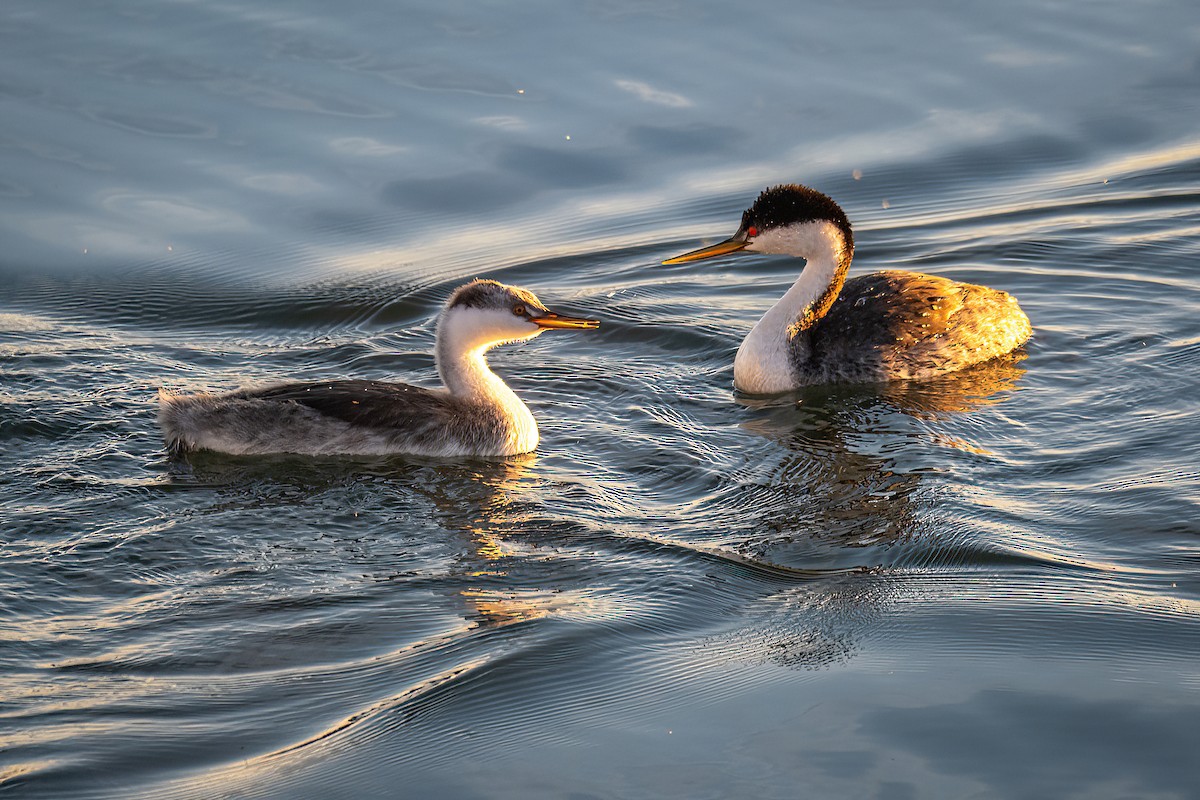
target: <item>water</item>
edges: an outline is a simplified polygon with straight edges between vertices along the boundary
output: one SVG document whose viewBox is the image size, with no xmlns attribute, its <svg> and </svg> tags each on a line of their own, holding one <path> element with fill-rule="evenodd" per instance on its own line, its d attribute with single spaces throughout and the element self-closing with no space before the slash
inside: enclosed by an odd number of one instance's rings
<svg viewBox="0 0 1200 800">
<path fill-rule="evenodd" d="M 1200 797 L 1200 465 L 1200 137 L 1200 18 L 1191 2 L 951 6 L 621 3 L 562 4 L 185 2 L 9 3 L 0 17 L 0 476 L 4 544 L 0 586 L 0 788 L 19 797 L 869 798 L 988 797 Z M 1037 330 L 1022 356 L 927 385 L 814 390 L 767 402 L 733 395 L 731 360 L 741 336 L 797 273 L 789 259 L 750 257 L 661 268 L 659 260 L 728 234 L 759 189 L 800 180 L 837 197 L 856 225 L 855 273 L 894 266 L 992 285 L 1017 295 Z M 276 380 L 351 377 L 435 382 L 431 351 L 436 308 L 454 286 L 479 275 L 531 287 L 554 308 L 603 319 L 599 332 L 554 332 L 492 357 L 541 422 L 539 453 L 506 461 L 166 458 L 154 421 L 155 389 L 197 390 Z"/>
</svg>

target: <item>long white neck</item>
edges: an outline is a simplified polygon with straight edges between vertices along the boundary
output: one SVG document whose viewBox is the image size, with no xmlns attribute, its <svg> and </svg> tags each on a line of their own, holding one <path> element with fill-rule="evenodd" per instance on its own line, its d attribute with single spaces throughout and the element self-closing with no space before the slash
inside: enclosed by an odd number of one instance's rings
<svg viewBox="0 0 1200 800">
<path fill-rule="evenodd" d="M 741 343 L 734 361 L 734 384 L 739 390 L 753 394 L 776 394 L 797 388 L 796 360 L 807 356 L 806 332 L 826 311 L 841 288 L 851 260 L 844 237 L 834 224 L 822 221 L 764 231 L 747 250 L 770 253 L 782 253 L 807 259 L 807 264 L 791 287 L 764 315 Z"/>
<path fill-rule="evenodd" d="M 535 449 L 539 438 L 537 424 L 529 409 L 503 380 L 490 369 L 486 359 L 486 352 L 500 342 L 481 340 L 468 329 L 447 325 L 439 324 L 435 349 L 435 359 L 440 378 L 451 394 L 471 402 L 496 408 L 507 418 L 511 426 L 513 452 L 525 452 Z"/>
</svg>

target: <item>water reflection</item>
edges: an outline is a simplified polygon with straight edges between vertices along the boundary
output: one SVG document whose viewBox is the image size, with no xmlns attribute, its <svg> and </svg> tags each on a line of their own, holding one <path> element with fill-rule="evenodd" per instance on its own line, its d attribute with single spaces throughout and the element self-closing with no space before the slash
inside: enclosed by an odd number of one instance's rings
<svg viewBox="0 0 1200 800">
<path fill-rule="evenodd" d="M 928 450 L 929 441 L 973 453 L 987 452 L 982 448 L 919 423 L 970 413 L 1010 398 L 1023 374 L 1021 355 L 993 361 L 928 382 L 895 382 L 881 386 L 817 387 L 782 398 L 737 398 L 742 405 L 758 412 L 741 426 L 782 446 L 782 457 L 770 469 L 769 479 L 754 487 L 742 505 L 753 510 L 764 534 L 748 546 L 759 556 L 795 566 L 820 567 L 870 566 L 895 563 L 889 552 L 895 545 L 914 541 L 919 535 L 917 498 L 924 471 L 912 450 Z"/>
<path fill-rule="evenodd" d="M 474 464 L 464 471 L 463 481 L 426 486 L 422 488 L 438 508 L 442 524 L 447 530 L 459 532 L 470 544 L 470 550 L 462 558 L 465 580 L 448 585 L 462 603 L 464 617 L 475 627 L 498 627 L 535 620 L 570 608 L 577 593 L 523 584 L 519 576 L 514 581 L 509 577 L 510 565 L 530 553 L 530 549 L 506 534 L 519 527 L 526 516 L 519 511 L 525 504 L 522 497 L 529 487 L 531 470 L 537 465 L 537 453 L 528 453 L 496 462 Z"/>
<path fill-rule="evenodd" d="M 324 492 L 361 482 L 386 484 L 393 492 L 419 501 L 442 542 L 452 542 L 456 533 L 468 548 L 458 553 L 437 581 L 438 592 L 447 594 L 470 628 L 501 626 L 567 611 L 575 602 L 583 602 L 585 594 L 557 588 L 541 588 L 538 576 L 509 576 L 510 567 L 532 554 L 534 550 L 508 534 L 521 528 L 538 457 L 535 452 L 498 460 L 447 461 L 405 458 L 357 459 L 311 459 L 286 456 L 243 458 L 200 452 L 171 463 L 170 479 L 180 486 L 225 488 L 223 508 L 311 501 Z M 401 576 L 387 575 L 385 580 L 399 580 Z"/>
<path fill-rule="evenodd" d="M 737 402 L 747 408 L 762 409 L 832 405 L 846 399 L 860 411 L 873 400 L 881 399 L 902 411 L 917 416 L 941 413 L 964 414 L 1006 401 L 1018 387 L 1017 383 L 1026 371 L 1021 365 L 1028 355 L 1022 349 L 1003 356 L 932 379 L 919 381 L 895 381 L 879 384 L 814 386 L 781 397 L 757 398 L 746 395 L 737 395 Z M 772 430 L 759 428 L 757 422 L 746 423 L 745 428 L 776 438 Z M 846 411 L 852 416 L 856 411 L 852 408 Z"/>
<path fill-rule="evenodd" d="M 967 539 L 956 541 L 943 529 L 923 491 L 927 470 L 910 464 L 912 450 L 930 451 L 946 445 L 973 453 L 983 449 L 931 429 L 931 423 L 976 411 L 1009 398 L 1023 373 L 1019 356 L 990 362 L 932 382 L 876 386 L 820 387 L 778 398 L 738 397 L 738 403 L 755 413 L 740 426 L 778 445 L 774 456 L 762 459 L 753 473 L 739 477 L 737 488 L 726 498 L 749 532 L 738 551 L 756 561 L 827 572 L 825 580 L 785 587 L 752 604 L 751 624 L 735 636 L 742 656 L 809 670 L 851 658 L 857 637 L 885 619 L 900 590 L 899 574 L 944 562 L 969 563 L 981 554 L 983 543 Z"/>
<path fill-rule="evenodd" d="M 934 418 L 943 414 L 964 414 L 1007 401 L 1018 388 L 1017 383 L 1026 371 L 1021 365 L 1027 354 L 1021 350 L 929 381 L 901 381 L 887 384 L 881 392 L 881 397 L 895 407 L 914 416 Z"/>
</svg>

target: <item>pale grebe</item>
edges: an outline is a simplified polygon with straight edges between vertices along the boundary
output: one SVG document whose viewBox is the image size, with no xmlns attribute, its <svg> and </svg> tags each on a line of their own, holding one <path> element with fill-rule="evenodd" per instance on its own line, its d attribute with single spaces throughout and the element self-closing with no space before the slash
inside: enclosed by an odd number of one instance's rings
<svg viewBox="0 0 1200 800">
<path fill-rule="evenodd" d="M 1032 335 L 1030 322 L 1013 297 L 1002 291 L 924 274 L 888 270 L 845 280 L 854 253 L 850 221 L 837 203 L 822 193 L 800 185 L 782 185 L 765 190 L 744 214 L 738 231 L 726 241 L 669 259 L 663 264 L 677 264 L 740 251 L 785 254 L 806 259 L 807 264 L 786 294 L 762 317 L 740 345 L 734 361 L 734 387 L 749 394 L 775 394 L 811 384 L 929 378 L 979 363 L 1014 350 Z"/>
<path fill-rule="evenodd" d="M 436 366 L 446 389 L 429 389 L 406 384 L 361 380 L 296 383 L 217 394 L 179 396 L 160 391 L 159 419 L 168 448 L 175 452 L 200 448 L 234 454 L 296 453 L 313 455 L 352 454 L 376 455 L 398 453 L 434 456 L 506 456 L 535 450 L 539 440 L 538 426 L 528 408 L 487 364 L 485 354 L 495 345 L 531 339 L 550 328 L 593 329 L 600 325 L 596 320 L 567 317 L 550 312 L 531 291 L 487 280 L 477 280 L 458 288 L 449 298 L 438 321 L 435 350 Z"/>
</svg>

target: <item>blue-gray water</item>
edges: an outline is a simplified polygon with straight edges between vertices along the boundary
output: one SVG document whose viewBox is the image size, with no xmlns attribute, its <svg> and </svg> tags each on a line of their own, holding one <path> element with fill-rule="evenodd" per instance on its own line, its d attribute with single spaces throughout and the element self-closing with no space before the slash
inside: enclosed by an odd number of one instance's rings
<svg viewBox="0 0 1200 800">
<path fill-rule="evenodd" d="M 1200 796 L 1200 18 L 1195 2 L 738 4 L 602 0 L 588 3 L 46 2 L 7 0 L 0 15 L 0 794 L 44 798 L 374 797 L 501 798 L 1192 798 Z M 797 274 L 789 259 L 748 257 L 662 268 L 661 259 L 730 233 L 760 188 L 796 180 L 836 196 L 856 224 L 856 273 L 894 266 L 990 285 L 1017 295 L 1037 330 L 1022 357 L 925 385 L 811 391 L 757 402 L 731 392 L 731 358 L 742 335 Z M 431 351 L 435 312 L 452 287 L 479 275 L 532 287 L 553 307 L 603 319 L 599 332 L 555 332 L 491 358 L 532 407 L 544 434 L 536 455 L 504 461 L 166 458 L 153 416 L 156 387 L 199 391 L 296 378 L 354 377 L 435 383 Z"/>
</svg>

